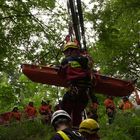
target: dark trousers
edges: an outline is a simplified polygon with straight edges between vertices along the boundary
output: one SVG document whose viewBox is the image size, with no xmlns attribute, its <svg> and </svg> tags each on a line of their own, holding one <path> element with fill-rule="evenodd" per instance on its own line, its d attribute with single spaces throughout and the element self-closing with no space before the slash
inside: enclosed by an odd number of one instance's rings
<svg viewBox="0 0 140 140">
<path fill-rule="evenodd" d="M 84 88 L 79 87 L 81 88 L 76 88 L 79 90 L 75 91 L 71 90 L 65 93 L 64 97 L 63 95 L 62 104 L 62 109 L 66 111 L 72 118 L 73 127 L 74 126 L 79 127 L 80 122 L 81 124 L 82 118 L 82 110 L 83 112 L 88 103 L 88 99 L 87 90 L 89 89 L 84 87 Z"/>
<path fill-rule="evenodd" d="M 112 124 L 115 117 L 115 110 L 111 108 L 107 108 L 106 110 L 108 117 L 108 123 L 111 124 Z"/>
</svg>

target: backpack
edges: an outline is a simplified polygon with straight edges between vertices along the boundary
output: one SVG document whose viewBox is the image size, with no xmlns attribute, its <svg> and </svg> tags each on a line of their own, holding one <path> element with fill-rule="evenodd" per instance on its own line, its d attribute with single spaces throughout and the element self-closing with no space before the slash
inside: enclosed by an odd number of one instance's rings
<svg viewBox="0 0 140 140">
<path fill-rule="evenodd" d="M 66 129 L 62 131 L 61 130 L 56 132 L 58 133 L 56 134 L 59 134 L 63 139 L 64 140 L 84 140 L 84 139 L 79 132 L 78 132 L 74 130 Z"/>
</svg>

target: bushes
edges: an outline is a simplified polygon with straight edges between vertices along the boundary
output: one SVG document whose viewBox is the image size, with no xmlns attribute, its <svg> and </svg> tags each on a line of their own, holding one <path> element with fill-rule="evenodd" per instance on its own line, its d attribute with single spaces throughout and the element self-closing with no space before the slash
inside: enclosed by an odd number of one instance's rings
<svg viewBox="0 0 140 140">
<path fill-rule="evenodd" d="M 52 128 L 51 126 L 47 126 L 43 125 L 40 121 L 27 121 L 23 123 L 16 123 L 9 126 L 0 126 L 0 140 L 41 140 L 45 139 L 46 140 L 50 140 L 50 138 L 53 134 Z"/>
<path fill-rule="evenodd" d="M 101 136 L 102 140 L 119 140 L 117 139 L 122 140 L 139 140 L 140 136 L 140 111 L 135 111 L 137 112 L 131 112 L 121 113 L 119 112 L 117 113 L 113 124 L 108 126 L 106 125 L 102 125 L 101 128 Z"/>
</svg>

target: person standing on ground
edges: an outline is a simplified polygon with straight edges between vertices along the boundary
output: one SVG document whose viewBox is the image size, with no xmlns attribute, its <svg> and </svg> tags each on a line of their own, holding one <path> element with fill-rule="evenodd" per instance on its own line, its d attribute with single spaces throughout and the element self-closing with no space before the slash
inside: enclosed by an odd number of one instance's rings
<svg viewBox="0 0 140 140">
<path fill-rule="evenodd" d="M 29 102 L 28 106 L 26 106 L 25 110 L 25 114 L 27 118 L 32 120 L 33 119 L 37 116 L 37 111 L 35 107 L 34 108 L 34 103 L 33 102 Z"/>
<path fill-rule="evenodd" d="M 49 123 L 50 121 L 50 108 L 49 104 L 46 104 L 48 103 L 42 100 L 41 105 L 39 109 L 39 113 L 41 114 L 42 118 L 42 123 L 45 124 Z"/>
<path fill-rule="evenodd" d="M 130 101 L 128 96 L 124 96 L 123 98 L 122 96 L 122 101 L 119 105 L 119 110 L 120 108 L 123 112 L 127 111 L 131 111 L 134 107 L 134 106 L 131 101 Z"/>
<path fill-rule="evenodd" d="M 18 108 L 19 107 L 14 107 L 10 114 L 10 121 L 20 121 L 21 119 L 21 113 Z"/>
<path fill-rule="evenodd" d="M 106 106 L 106 111 L 108 118 L 108 122 L 110 125 L 113 121 L 115 116 L 116 109 L 115 104 L 113 100 L 113 97 L 111 96 L 107 96 L 107 97 L 104 102 L 105 108 Z"/>
</svg>

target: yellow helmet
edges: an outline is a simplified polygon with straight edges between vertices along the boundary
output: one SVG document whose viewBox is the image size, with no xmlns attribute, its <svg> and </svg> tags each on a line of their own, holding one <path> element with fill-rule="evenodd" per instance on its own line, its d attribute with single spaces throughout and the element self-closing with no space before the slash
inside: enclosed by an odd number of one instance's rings
<svg viewBox="0 0 140 140">
<path fill-rule="evenodd" d="M 68 43 L 64 45 L 63 51 L 65 51 L 70 48 L 78 49 L 78 47 L 77 43 L 73 42 L 68 42 Z"/>
<path fill-rule="evenodd" d="M 82 133 L 80 132 L 85 132 L 89 134 L 93 134 L 97 132 L 99 129 L 99 124 L 93 119 L 84 119 L 86 120 L 82 121 L 79 127 L 79 132 Z"/>
</svg>

